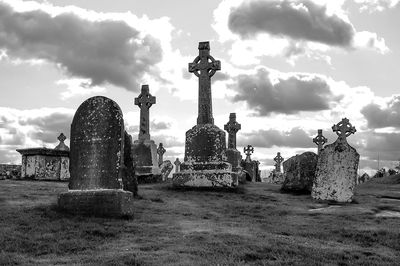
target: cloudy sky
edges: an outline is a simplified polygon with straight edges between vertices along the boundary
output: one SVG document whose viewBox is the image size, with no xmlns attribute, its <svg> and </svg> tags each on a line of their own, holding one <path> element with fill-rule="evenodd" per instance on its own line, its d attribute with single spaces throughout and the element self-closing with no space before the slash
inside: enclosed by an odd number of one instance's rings
<svg viewBox="0 0 400 266">
<path fill-rule="evenodd" d="M 174 0 L 118 0 L 108 1 L 86 0 L 0 0 L 0 163 L 20 163 L 20 156 L 14 149 L 29 147 L 55 147 L 58 133 L 63 132 L 69 137 L 69 128 L 76 108 L 86 99 L 95 95 L 103 95 L 116 101 L 122 109 L 127 130 L 136 140 L 138 133 L 139 108 L 133 104 L 142 84 L 149 84 L 151 93 L 157 98 L 157 103 L 150 109 L 151 135 L 155 143 L 163 142 L 166 149 L 165 159 L 183 158 L 185 132 L 196 123 L 198 86 L 197 78 L 186 70 L 198 53 L 198 41 L 210 41 L 212 55 L 221 62 L 222 70 L 213 77 L 212 89 L 215 124 L 221 128 L 228 120 L 230 112 L 236 112 L 243 129 L 238 132 L 238 150 L 249 144 L 256 148 L 252 158 L 260 160 L 262 169 L 272 169 L 272 159 L 279 150 L 285 159 L 305 151 L 317 151 L 311 140 L 321 128 L 330 143 L 337 140 L 330 127 L 347 116 L 358 132 L 348 138 L 349 143 L 357 149 L 361 156 L 360 169 L 366 171 L 377 169 L 378 157 L 382 166 L 392 167 L 400 160 L 400 97 L 397 79 L 400 75 L 400 35 L 397 30 L 400 23 L 400 0 L 217 0 L 190 1 Z"/>
</svg>

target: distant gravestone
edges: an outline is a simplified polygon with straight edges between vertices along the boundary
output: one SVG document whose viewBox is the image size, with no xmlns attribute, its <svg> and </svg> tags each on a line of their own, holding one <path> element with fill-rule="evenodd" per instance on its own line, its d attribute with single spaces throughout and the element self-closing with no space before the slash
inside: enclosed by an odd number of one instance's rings
<svg viewBox="0 0 400 266">
<path fill-rule="evenodd" d="M 316 137 L 312 139 L 314 140 L 313 141 L 318 147 L 318 155 L 319 155 L 323 148 L 323 146 L 328 140 L 327 138 L 322 135 L 322 129 L 318 129 L 318 133 Z"/>
<path fill-rule="evenodd" d="M 165 181 L 168 179 L 169 175 L 171 172 L 173 168 L 173 166 L 170 160 L 165 160 L 160 166 L 161 170 L 162 180 Z"/>
<path fill-rule="evenodd" d="M 251 162 L 251 155 L 254 151 L 254 147 L 251 145 L 247 145 L 247 147 L 244 147 L 244 153 L 246 154 L 246 158 L 245 161 L 250 162 Z"/>
<path fill-rule="evenodd" d="M 316 170 L 318 158 L 318 155 L 312 152 L 306 152 L 302 154 L 294 156 L 290 158 L 283 163 L 284 175 L 285 178 L 281 190 L 287 192 L 301 193 L 310 194 L 312 189 L 313 181 L 315 177 Z"/>
<path fill-rule="evenodd" d="M 174 161 L 175 169 L 175 173 L 179 172 L 180 171 L 180 167 L 181 163 L 179 159 L 180 158 L 176 158 L 175 163 Z"/>
<path fill-rule="evenodd" d="M 157 149 L 157 153 L 159 157 L 158 159 L 158 163 L 160 167 L 163 162 L 163 156 L 166 151 L 164 147 L 163 148 L 163 143 L 159 143 L 159 145 Z"/>
<path fill-rule="evenodd" d="M 240 183 L 243 175 L 241 164 L 242 158 L 241 153 L 237 150 L 236 145 L 236 136 L 237 132 L 241 129 L 241 125 L 236 121 L 236 113 L 230 113 L 229 119 L 228 123 L 224 125 L 224 129 L 228 132 L 228 148 L 227 148 L 225 153 L 227 158 L 227 160 L 232 166 L 232 171 L 236 174 L 239 181 Z"/>
<path fill-rule="evenodd" d="M 350 135 L 355 133 L 356 129 L 352 126 L 347 118 L 343 118 L 342 121 L 332 127 L 333 131 L 338 135 L 338 139 L 332 144 L 326 145 L 319 156 L 318 160 L 316 176 L 314 180 L 312 191 L 312 198 L 319 200 L 326 200 L 340 202 L 351 202 L 353 195 L 353 191 L 356 184 L 358 165 L 360 156 L 355 149 L 348 144 L 346 138 Z"/>
<path fill-rule="evenodd" d="M 368 174 L 369 173 L 366 173 L 362 174 L 362 175 L 358 177 L 358 181 L 357 184 L 361 184 L 367 181 L 371 178 Z"/>
<path fill-rule="evenodd" d="M 125 131 L 124 134 L 124 172 L 122 177 L 123 187 L 124 190 L 132 192 L 134 196 L 138 196 L 138 182 L 135 173 L 135 164 L 133 160 L 132 151 L 132 136 L 130 135 Z"/>
<path fill-rule="evenodd" d="M 69 191 L 60 195 L 58 201 L 59 207 L 65 211 L 77 214 L 86 214 L 104 216 L 129 216 L 133 214 L 133 197 L 132 193 L 121 189 L 121 185 L 119 181 L 121 174 L 123 162 L 124 142 L 124 126 L 122 112 L 118 105 L 110 99 L 100 96 L 89 98 L 89 99 L 82 103 L 76 112 L 71 125 L 70 164 L 70 174 Z"/>
<path fill-rule="evenodd" d="M 261 182 L 261 178 L 259 175 L 259 161 L 253 160 L 251 159 L 251 155 L 254 151 L 254 147 L 251 145 L 246 145 L 248 146 L 243 148 L 244 152 L 246 155 L 246 159 L 241 161 L 241 165 L 243 168 L 244 175 L 240 178 L 240 182 L 243 183 L 243 181 L 256 182 Z"/>
<path fill-rule="evenodd" d="M 147 183 L 160 182 L 162 178 L 157 157 L 157 147 L 153 140 L 150 139 L 150 120 L 149 116 L 150 114 L 149 110 L 152 105 L 156 103 L 156 98 L 150 94 L 148 85 L 143 85 L 141 88 L 141 92 L 134 102 L 140 109 L 140 120 L 138 140 L 135 140 L 132 146 L 132 153 L 134 162 L 136 166 L 135 169 L 135 173 L 139 183 Z"/>
<path fill-rule="evenodd" d="M 284 160 L 285 159 L 281 156 L 280 152 L 278 152 L 276 157 L 274 159 L 275 163 L 276 161 L 275 167 L 275 171 L 279 173 L 281 172 L 281 164 Z"/>
</svg>

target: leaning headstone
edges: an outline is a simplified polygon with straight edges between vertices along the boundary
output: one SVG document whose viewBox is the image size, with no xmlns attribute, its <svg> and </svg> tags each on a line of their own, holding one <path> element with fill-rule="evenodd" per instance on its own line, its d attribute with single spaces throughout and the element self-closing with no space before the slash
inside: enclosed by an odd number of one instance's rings
<svg viewBox="0 0 400 266">
<path fill-rule="evenodd" d="M 316 176 L 314 180 L 312 191 L 312 198 L 319 200 L 326 200 L 338 202 L 352 202 L 353 192 L 356 184 L 358 165 L 360 156 L 355 149 L 348 144 L 346 138 L 350 135 L 355 133 L 356 129 L 352 126 L 347 118 L 343 118 L 342 121 L 332 127 L 333 131 L 338 135 L 338 139 L 332 144 L 326 145 L 319 156 L 318 160 Z"/>
<path fill-rule="evenodd" d="M 316 137 L 312 139 L 314 140 L 313 141 L 318 147 L 318 155 L 320 154 L 323 148 L 323 146 L 328 140 L 327 138 L 322 135 L 322 129 L 318 129 L 318 133 Z"/>
<path fill-rule="evenodd" d="M 160 167 L 163 162 L 163 155 L 166 151 L 165 148 L 164 148 L 162 143 L 159 143 L 159 145 L 157 149 L 157 153 L 159 157 L 158 158 L 158 163 Z"/>
<path fill-rule="evenodd" d="M 220 61 L 216 61 L 210 54 L 210 47 L 209 42 L 199 42 L 199 54 L 192 63 L 189 64 L 189 72 L 194 73 L 199 79 L 199 95 L 197 124 L 191 129 L 186 132 L 185 151 L 184 161 L 180 167 L 180 172 L 173 174 L 172 182 L 175 187 L 201 187 L 210 188 L 219 187 L 232 188 L 238 185 L 237 176 L 233 173 L 231 164 L 226 161 L 226 143 L 225 132 L 214 125 L 214 121 L 212 113 L 211 78 L 217 70 L 221 69 Z"/>
<path fill-rule="evenodd" d="M 275 171 L 279 173 L 281 172 L 281 164 L 284 160 L 285 159 L 281 156 L 280 152 L 278 152 L 276 157 L 274 159 L 275 163 L 276 161 L 275 167 Z"/>
<path fill-rule="evenodd" d="M 119 181 L 123 164 L 124 140 L 124 124 L 121 110 L 115 102 L 105 97 L 97 96 L 89 99 L 82 103 L 76 112 L 71 125 L 70 164 L 70 172 L 69 191 L 61 194 L 58 200 L 58 204 L 61 209 L 76 214 L 86 214 L 100 216 L 109 216 L 114 217 L 129 216 L 133 215 L 133 197 L 132 193 L 121 189 L 121 185 Z"/>
<path fill-rule="evenodd" d="M 138 196 L 138 182 L 135 173 L 135 164 L 133 160 L 132 151 L 132 136 L 130 135 L 125 131 L 124 134 L 124 171 L 122 177 L 123 188 L 124 190 L 132 192 L 134 196 Z"/>
<path fill-rule="evenodd" d="M 162 178 L 157 158 L 157 147 L 153 140 L 150 139 L 150 126 L 149 110 L 152 105 L 156 103 L 156 98 L 150 94 L 148 85 L 143 85 L 141 89 L 141 93 L 135 100 L 135 105 L 138 105 L 140 109 L 140 124 L 138 140 L 135 140 L 132 146 L 132 153 L 134 162 L 136 166 L 135 169 L 135 174 L 137 177 L 139 183 L 145 183 L 160 182 Z"/>
<path fill-rule="evenodd" d="M 162 178 L 163 181 L 166 181 L 168 179 L 169 175 L 171 172 L 173 168 L 173 166 L 170 160 L 165 160 L 160 166 Z"/>
<path fill-rule="evenodd" d="M 313 181 L 315 177 L 316 170 L 318 158 L 318 155 L 312 152 L 306 152 L 302 154 L 294 156 L 290 158 L 283 163 L 284 175 L 285 179 L 281 188 L 282 191 L 287 192 L 299 193 L 310 194 L 312 189 Z"/>
</svg>

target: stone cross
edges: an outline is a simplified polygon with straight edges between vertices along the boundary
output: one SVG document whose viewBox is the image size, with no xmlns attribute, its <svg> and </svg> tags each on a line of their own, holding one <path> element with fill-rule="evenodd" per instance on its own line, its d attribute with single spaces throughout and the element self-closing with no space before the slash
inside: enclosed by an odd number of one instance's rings
<svg viewBox="0 0 400 266">
<path fill-rule="evenodd" d="M 281 156 L 280 152 L 278 152 L 276 157 L 274 159 L 275 163 L 276 161 L 275 168 L 276 172 L 281 172 L 281 164 L 284 160 L 285 159 Z"/>
<path fill-rule="evenodd" d="M 59 140 L 59 144 L 53 149 L 58 150 L 65 150 L 69 151 L 69 147 L 63 142 L 66 140 L 66 137 L 62 132 L 57 139 Z"/>
<path fill-rule="evenodd" d="M 254 147 L 250 145 L 247 145 L 247 147 L 244 147 L 244 153 L 246 154 L 246 158 L 245 161 L 247 162 L 251 162 L 251 158 L 250 157 L 251 155 L 254 151 Z"/>
<path fill-rule="evenodd" d="M 228 149 L 236 149 L 236 133 L 241 129 L 241 125 L 236 121 L 236 113 L 230 113 L 229 120 L 229 122 L 228 123 L 224 125 L 224 129 L 228 132 Z"/>
<path fill-rule="evenodd" d="M 148 140 L 150 139 L 149 126 L 149 109 L 152 105 L 156 103 L 156 97 L 152 96 L 149 92 L 149 86 L 147 85 L 142 85 L 140 95 L 136 98 L 134 100 L 134 104 L 139 106 L 140 110 L 140 123 L 139 136 L 139 140 Z"/>
<path fill-rule="evenodd" d="M 66 137 L 62 132 L 57 139 L 61 142 L 59 143 L 64 143 L 65 139 L 66 141 Z"/>
<path fill-rule="evenodd" d="M 163 162 L 163 155 L 166 151 L 165 148 L 164 148 L 162 143 L 159 143 L 159 145 L 157 149 L 157 153 L 159 156 L 158 164 L 161 165 Z"/>
<path fill-rule="evenodd" d="M 198 47 L 199 51 L 199 55 L 196 57 L 192 63 L 189 63 L 188 70 L 190 73 L 194 73 L 199 79 L 199 92 L 198 113 L 197 124 L 214 124 L 214 121 L 212 113 L 212 107 L 211 84 L 211 78 L 217 70 L 221 70 L 221 64 L 219 60 L 215 60 L 210 54 L 210 47 L 209 42 L 200 42 Z"/>
<path fill-rule="evenodd" d="M 318 156 L 323 148 L 323 146 L 328 140 L 328 139 L 322 135 L 322 129 L 318 129 L 318 134 L 314 139 L 313 137 L 313 141 L 318 147 Z"/>
<path fill-rule="evenodd" d="M 356 131 L 355 127 L 349 122 L 349 119 L 345 118 L 343 118 L 341 122 L 332 126 L 332 130 L 338 135 L 340 140 L 345 140 L 346 142 L 346 138 L 352 134 L 354 134 Z"/>
<path fill-rule="evenodd" d="M 174 161 L 175 169 L 175 173 L 179 172 L 180 171 L 180 167 L 181 163 L 179 159 L 180 158 L 176 158 L 175 163 Z"/>
</svg>

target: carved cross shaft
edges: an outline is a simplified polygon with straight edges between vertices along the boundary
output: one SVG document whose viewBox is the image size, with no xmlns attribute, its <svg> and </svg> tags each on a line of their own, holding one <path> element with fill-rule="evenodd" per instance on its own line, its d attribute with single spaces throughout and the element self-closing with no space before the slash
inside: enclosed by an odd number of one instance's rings
<svg viewBox="0 0 400 266">
<path fill-rule="evenodd" d="M 277 172 L 281 172 L 281 164 L 284 160 L 285 159 L 281 156 L 280 152 L 278 152 L 276 157 L 274 159 L 275 163 L 276 161 L 275 167 Z"/>
<path fill-rule="evenodd" d="M 236 113 L 230 113 L 229 121 L 228 123 L 224 125 L 224 129 L 228 132 L 228 149 L 236 149 L 236 133 L 241 129 L 241 125 L 236 121 Z"/>
<path fill-rule="evenodd" d="M 143 140 L 150 139 L 149 126 L 149 110 L 152 105 L 156 103 L 156 97 L 152 96 L 149 92 L 149 86 L 147 85 L 142 85 L 141 91 L 140 95 L 136 98 L 134 100 L 134 104 L 139 106 L 140 110 L 140 123 L 139 136 L 139 140 Z"/>
<path fill-rule="evenodd" d="M 244 147 L 244 153 L 246 154 L 246 158 L 245 161 L 247 162 L 251 162 L 251 160 L 250 156 L 254 151 L 254 147 L 250 145 L 247 145 L 247 147 Z"/>
<path fill-rule="evenodd" d="M 209 42 L 200 42 L 198 47 L 199 51 L 199 55 L 196 57 L 192 63 L 189 63 L 188 69 L 190 73 L 194 73 L 199 79 L 199 92 L 198 113 L 197 124 L 214 124 L 214 121 L 212 113 L 212 105 L 211 82 L 211 78 L 217 70 L 221 70 L 221 65 L 220 61 L 215 60 L 210 54 L 210 47 Z"/>
<path fill-rule="evenodd" d="M 175 173 L 179 172 L 180 171 L 180 167 L 181 163 L 179 159 L 180 158 L 176 158 L 175 163 L 174 161 L 175 169 Z"/>
<path fill-rule="evenodd" d="M 345 139 L 352 134 L 354 134 L 356 131 L 355 127 L 349 122 L 349 119 L 345 118 L 343 118 L 341 122 L 332 126 L 332 130 L 339 136 L 339 139 L 343 140 L 347 140 Z"/>
<path fill-rule="evenodd" d="M 157 149 L 157 153 L 159 156 L 159 160 L 158 162 L 160 166 L 163 162 L 163 155 L 166 151 L 165 148 L 164 148 L 162 143 L 159 143 L 159 145 Z"/>
<path fill-rule="evenodd" d="M 328 139 L 322 135 L 322 129 L 318 129 L 318 134 L 314 139 L 313 137 L 313 141 L 318 147 L 318 156 L 323 148 L 323 146 L 328 140 Z"/>
</svg>

